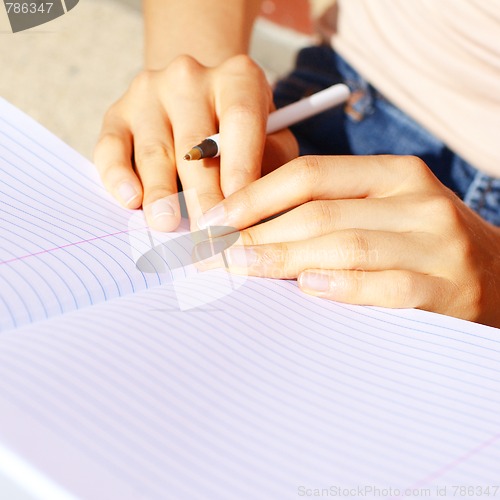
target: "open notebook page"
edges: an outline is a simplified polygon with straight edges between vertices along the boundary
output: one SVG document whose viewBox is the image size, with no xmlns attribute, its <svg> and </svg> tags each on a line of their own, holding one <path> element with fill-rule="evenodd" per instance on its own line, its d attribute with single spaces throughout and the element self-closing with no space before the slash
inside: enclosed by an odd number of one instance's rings
<svg viewBox="0 0 500 500">
<path fill-rule="evenodd" d="M 498 330 L 420 311 L 395 311 L 342 305 L 303 295 L 292 282 L 253 279 L 226 297 L 185 313 L 177 310 L 174 285 L 165 285 L 0 335 L 0 446 L 36 467 L 64 489 L 84 499 L 162 499 L 294 499 L 312 491 L 351 488 L 353 498 L 380 496 L 368 488 L 393 488 L 384 498 L 396 498 L 409 488 L 422 492 L 409 498 L 437 498 L 436 489 L 446 486 L 451 497 L 453 485 L 498 486 L 500 463 L 500 340 Z M 219 272 L 205 274 L 207 294 L 216 293 Z"/>
<path fill-rule="evenodd" d="M 158 271 L 143 272 L 136 267 L 138 257 L 159 242 L 177 236 L 148 232 L 142 213 L 123 209 L 105 191 L 92 164 L 40 125 L 4 100 L 0 100 L 0 331 L 6 330 L 171 281 L 174 273 L 184 275 L 187 271 L 183 265 L 176 265 L 173 271 L 169 261 Z M 191 255 L 185 239 L 179 239 L 173 257 L 189 259 Z"/>
</svg>

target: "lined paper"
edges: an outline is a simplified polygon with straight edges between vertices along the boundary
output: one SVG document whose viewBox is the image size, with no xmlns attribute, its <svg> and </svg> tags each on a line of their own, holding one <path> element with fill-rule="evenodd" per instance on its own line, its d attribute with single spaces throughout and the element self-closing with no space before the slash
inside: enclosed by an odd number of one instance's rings
<svg viewBox="0 0 500 500">
<path fill-rule="evenodd" d="M 61 314 L 172 281 L 174 273 L 167 263 L 162 272 L 144 273 L 137 269 L 134 257 L 134 246 L 140 237 L 153 239 L 156 243 L 177 237 L 148 231 L 142 214 L 121 208 L 105 191 L 92 164 L 30 118 L 0 98 L 0 233 L 0 332 Z M 189 252 L 188 248 L 176 247 L 178 255 Z M 182 267 L 175 271 L 181 276 L 186 272 Z M 132 216 L 136 222 L 134 226 L 129 225 Z M 143 222 L 137 223 L 138 216 Z M 185 232 L 185 227 L 178 232 Z"/>
<path fill-rule="evenodd" d="M 20 468 L 65 495 L 95 499 L 280 499 L 324 496 L 380 498 L 433 498 L 460 495 L 453 486 L 489 487 L 499 497 L 500 443 L 500 337 L 496 329 L 420 311 L 349 306 L 303 295 L 294 282 L 228 276 L 222 269 L 198 274 L 189 269 L 190 246 L 183 227 L 176 235 L 148 232 L 142 214 L 122 209 L 104 191 L 91 164 L 5 101 L 0 100 L 1 243 L 0 252 L 0 381 L 0 457 L 14 457 Z M 175 259 L 153 253 L 159 244 L 173 241 Z M 144 272 L 138 261 L 151 253 L 153 272 Z M 39 491 L 39 498 L 53 498 Z"/>
<path fill-rule="evenodd" d="M 500 342 L 498 330 L 419 311 L 397 311 L 337 304 L 303 295 L 292 282 L 251 279 L 235 292 L 194 311 L 182 312 L 171 307 L 176 293 L 172 285 L 146 291 L 4 334 L 0 341 L 0 441 L 23 455 L 80 498 L 109 499 L 118 491 L 120 498 L 242 498 L 296 498 L 301 488 L 359 487 L 400 488 L 434 488 L 448 484 L 497 484 L 500 459 Z M 207 278 L 208 291 L 217 288 L 217 270 Z M 44 447 L 49 444 L 56 463 L 47 465 Z M 19 421 L 27 422 L 22 434 L 14 435 Z M 81 470 L 92 473 L 92 481 L 82 481 Z"/>
</svg>

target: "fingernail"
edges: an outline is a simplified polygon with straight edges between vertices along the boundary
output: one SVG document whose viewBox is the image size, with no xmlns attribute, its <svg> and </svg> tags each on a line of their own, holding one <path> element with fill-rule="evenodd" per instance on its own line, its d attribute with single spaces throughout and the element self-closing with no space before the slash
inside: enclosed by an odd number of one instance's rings
<svg viewBox="0 0 500 500">
<path fill-rule="evenodd" d="M 154 220 L 158 220 L 159 218 L 166 217 L 170 217 L 175 215 L 175 210 L 174 208 L 167 199 L 160 199 L 156 201 L 151 205 L 151 215 Z"/>
<path fill-rule="evenodd" d="M 200 229 L 204 229 L 210 226 L 223 226 L 223 223 L 226 218 L 224 207 L 221 205 L 217 205 L 198 218 L 197 224 Z"/>
<path fill-rule="evenodd" d="M 253 265 L 257 262 L 258 258 L 258 254 L 254 249 L 247 247 L 232 247 L 226 251 L 226 256 L 230 267 L 249 267 Z"/>
<path fill-rule="evenodd" d="M 319 292 L 325 292 L 329 291 L 330 287 L 330 281 L 329 277 L 325 274 L 314 272 L 307 272 L 307 271 L 300 274 L 299 279 L 299 284 L 302 289 L 307 290 Z"/>
<path fill-rule="evenodd" d="M 121 199 L 124 205 L 127 206 L 135 199 L 140 195 L 135 188 L 134 185 L 128 182 L 124 182 L 118 187 L 117 192 Z"/>
<path fill-rule="evenodd" d="M 148 220 L 152 228 L 161 231 L 170 231 L 174 229 L 176 225 L 175 210 L 171 203 L 165 198 L 155 201 L 147 207 L 147 212 L 149 212 Z"/>
</svg>

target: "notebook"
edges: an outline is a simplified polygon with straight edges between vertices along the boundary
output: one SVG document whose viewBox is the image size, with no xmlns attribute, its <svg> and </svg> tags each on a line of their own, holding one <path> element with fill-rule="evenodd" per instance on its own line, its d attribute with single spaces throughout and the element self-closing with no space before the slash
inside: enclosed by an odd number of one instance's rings
<svg viewBox="0 0 500 500">
<path fill-rule="evenodd" d="M 1 243 L 0 259 L 0 471 L 36 499 L 284 499 L 302 497 L 393 498 L 500 497 L 500 330 L 422 311 L 352 306 L 310 297 L 299 291 L 295 282 L 231 276 L 223 270 L 198 273 L 190 261 L 190 236 L 185 227 L 168 235 L 149 232 L 141 213 L 120 208 L 103 189 L 92 164 L 6 101 L 0 100 Z"/>
</svg>

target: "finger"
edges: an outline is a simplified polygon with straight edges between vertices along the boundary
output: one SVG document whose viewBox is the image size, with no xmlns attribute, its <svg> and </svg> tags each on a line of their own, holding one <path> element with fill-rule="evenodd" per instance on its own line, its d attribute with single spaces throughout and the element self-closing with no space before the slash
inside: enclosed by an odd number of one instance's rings
<svg viewBox="0 0 500 500">
<path fill-rule="evenodd" d="M 377 198 L 400 195 L 411 190 L 414 194 L 421 189 L 429 193 L 431 188 L 421 186 L 433 175 L 421 160 L 410 157 L 382 156 L 311 156 L 300 157 L 240 190 L 200 218 L 198 225 L 202 229 L 210 225 L 226 225 L 241 228 L 248 227 L 263 219 L 312 200 L 333 199 Z"/>
<path fill-rule="evenodd" d="M 251 59 L 246 56 L 232 58 L 227 64 L 227 69 L 216 82 L 217 86 L 216 105 L 217 113 L 220 118 L 221 184 L 222 192 L 226 197 L 260 177 L 262 160 L 266 138 L 266 129 L 267 119 L 272 102 L 271 90 L 263 72 Z"/>
<path fill-rule="evenodd" d="M 298 143 L 295 137 L 289 129 L 286 129 L 267 136 L 262 160 L 261 175 L 262 176 L 266 175 L 297 157 L 299 153 Z"/>
<path fill-rule="evenodd" d="M 180 179 L 182 184 L 190 219 L 193 224 L 193 228 L 197 228 L 196 221 L 201 213 L 211 208 L 224 198 L 220 188 L 220 182 L 219 159 L 208 159 L 197 161 L 184 161 L 184 156 L 192 147 L 217 131 L 218 125 L 212 102 L 205 97 L 209 93 L 208 89 L 204 90 L 203 80 L 205 76 L 202 66 L 193 59 L 189 58 L 182 58 L 183 72 L 185 79 L 176 94 L 176 99 L 171 99 L 167 94 L 161 96 L 170 121 L 173 132 L 175 148 L 175 158 Z M 197 86 L 195 91 L 191 89 L 192 82 L 196 82 Z"/>
<path fill-rule="evenodd" d="M 229 266 L 229 270 L 233 273 L 281 279 L 295 279 L 304 269 L 342 269 L 347 270 L 362 269 L 368 271 L 395 269 L 407 270 L 417 272 L 424 270 L 429 273 L 438 272 L 442 265 L 441 258 L 434 255 L 435 242 L 431 237 L 423 239 L 417 235 L 363 230 L 344 230 L 308 240 L 285 242 L 253 246 L 233 246 L 227 249 L 225 253 Z M 214 262 L 206 260 L 206 266 L 212 267 Z"/>
<path fill-rule="evenodd" d="M 180 209 L 177 197 L 177 180 L 172 134 L 164 114 L 158 111 L 160 103 L 151 103 L 143 108 L 143 112 L 133 120 L 132 125 L 134 133 L 134 154 L 136 169 L 143 186 L 144 195 L 143 204 L 144 211 L 148 224 L 154 229 L 161 231 L 173 231 L 178 225 L 180 221 Z"/>
<path fill-rule="evenodd" d="M 141 182 L 134 171 L 132 165 L 132 135 L 126 123 L 120 118 L 108 113 L 104 119 L 101 133 L 94 151 L 94 161 L 104 185 L 109 192 L 125 207 L 135 209 L 141 207 L 143 194 Z"/>
<path fill-rule="evenodd" d="M 275 218 L 241 231 L 237 245 L 260 245 L 285 241 L 294 241 L 311 239 L 335 231 L 347 229 L 363 229 L 394 232 L 408 232 L 414 229 L 416 208 L 412 200 L 403 200 L 400 196 L 391 198 L 378 198 L 358 200 L 345 200 L 333 201 L 317 200 L 306 203 Z"/>
<path fill-rule="evenodd" d="M 447 282 L 443 279 L 414 272 L 398 270 L 389 270 L 373 272 L 336 270 L 309 269 L 302 272 L 298 278 L 299 287 L 305 292 L 312 295 L 344 303 L 395 308 L 416 308 L 441 312 L 447 311 L 446 297 L 450 295 Z"/>
</svg>

